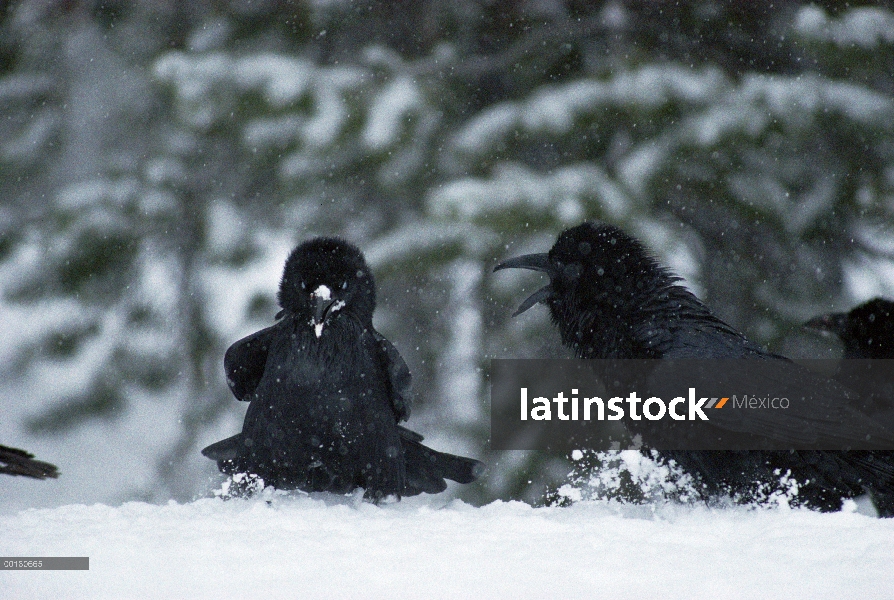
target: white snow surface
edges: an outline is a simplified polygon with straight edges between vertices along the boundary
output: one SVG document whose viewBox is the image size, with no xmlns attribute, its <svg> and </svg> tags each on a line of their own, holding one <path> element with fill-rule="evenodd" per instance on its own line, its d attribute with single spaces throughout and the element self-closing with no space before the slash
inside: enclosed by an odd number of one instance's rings
<svg viewBox="0 0 894 600">
<path fill-rule="evenodd" d="M 89 556 L 90 571 L 0 571 L 0 588 L 6 598 L 374 598 L 632 598 L 891 598 L 894 590 L 894 519 L 877 519 L 853 512 L 824 514 L 798 509 L 712 508 L 671 504 L 627 505 L 610 502 L 579 502 L 567 508 L 535 508 L 519 502 L 495 502 L 481 508 L 429 496 L 378 506 L 342 497 L 262 496 L 247 500 L 203 499 L 184 504 L 69 505 L 51 509 L 32 509 L 0 517 L 0 554 L 7 556 Z"/>
</svg>

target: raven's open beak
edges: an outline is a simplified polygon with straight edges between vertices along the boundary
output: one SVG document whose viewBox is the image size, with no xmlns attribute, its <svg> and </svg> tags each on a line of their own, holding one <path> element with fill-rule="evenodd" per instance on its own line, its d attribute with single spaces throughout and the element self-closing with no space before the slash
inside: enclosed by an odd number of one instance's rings
<svg viewBox="0 0 894 600">
<path fill-rule="evenodd" d="M 548 254 L 543 253 L 518 256 L 501 262 L 494 268 L 495 272 L 499 270 L 510 268 L 520 268 L 543 272 L 552 277 L 555 271 L 555 267 L 549 261 Z M 545 301 L 551 297 L 553 291 L 550 283 L 535 292 L 525 300 L 513 314 L 513 317 L 518 316 L 532 307 L 537 304 Z"/>
<path fill-rule="evenodd" d="M 838 334 L 846 330 L 847 320 L 847 313 L 832 313 L 816 317 L 804 323 L 803 327 L 825 333 Z"/>
</svg>

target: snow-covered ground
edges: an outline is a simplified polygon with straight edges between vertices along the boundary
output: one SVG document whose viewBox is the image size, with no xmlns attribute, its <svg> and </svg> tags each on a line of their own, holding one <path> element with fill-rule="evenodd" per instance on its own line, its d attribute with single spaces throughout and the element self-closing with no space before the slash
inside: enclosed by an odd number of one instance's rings
<svg viewBox="0 0 894 600">
<path fill-rule="evenodd" d="M 331 496 L 311 497 L 300 495 L 236 500 L 204 499 L 184 504 L 69 505 L 50 509 L 31 509 L 0 517 L 0 553 L 4 556 L 89 556 L 90 571 L 0 571 L 0 597 L 7 598 L 441 598 L 810 598 L 894 598 L 894 519 L 876 519 L 850 510 L 826 515 L 799 509 L 710 508 L 669 504 L 639 506 L 605 502 L 579 502 L 568 508 L 535 508 L 519 502 L 497 502 L 481 507 L 429 496 L 381 506 Z"/>
</svg>

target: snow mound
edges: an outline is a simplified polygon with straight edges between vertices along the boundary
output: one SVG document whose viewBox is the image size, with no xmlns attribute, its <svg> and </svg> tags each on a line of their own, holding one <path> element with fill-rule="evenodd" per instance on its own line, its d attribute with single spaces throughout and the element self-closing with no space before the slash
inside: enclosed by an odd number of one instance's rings
<svg viewBox="0 0 894 600">
<path fill-rule="evenodd" d="M 431 496 L 378 506 L 345 497 L 266 494 L 247 500 L 204 499 L 185 504 L 70 505 L 52 509 L 32 509 L 0 518 L 0 536 L 4 556 L 89 556 L 90 571 L 1 571 L 0 580 L 6 598 L 220 598 L 224 597 L 367 598 L 401 595 L 422 598 L 708 598 L 795 598 L 888 597 L 894 586 L 891 552 L 894 519 L 876 519 L 852 512 L 825 514 L 788 508 L 762 510 L 712 509 L 697 505 L 666 504 L 656 507 L 604 501 L 578 502 L 569 507 L 534 508 L 520 502 L 496 502 L 480 508 Z"/>
</svg>

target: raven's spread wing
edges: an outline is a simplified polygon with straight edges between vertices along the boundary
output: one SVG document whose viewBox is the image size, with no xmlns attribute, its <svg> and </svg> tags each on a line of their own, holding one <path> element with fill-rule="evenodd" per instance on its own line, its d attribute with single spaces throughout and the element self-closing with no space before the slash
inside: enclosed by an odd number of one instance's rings
<svg viewBox="0 0 894 600">
<path fill-rule="evenodd" d="M 263 375 L 271 342 L 275 334 L 276 324 L 243 338 L 231 345 L 225 354 L 224 365 L 228 385 L 232 392 L 238 400 L 248 401 L 260 382 Z"/>
<path fill-rule="evenodd" d="M 0 473 L 12 475 L 26 476 L 38 479 L 53 478 L 58 478 L 58 471 L 55 465 L 34 459 L 34 455 L 21 449 L 0 445 Z"/>
<path fill-rule="evenodd" d="M 411 407 L 411 391 L 412 377 L 407 365 L 391 342 L 373 329 L 372 334 L 379 350 L 379 358 L 380 364 L 387 374 L 391 402 L 399 422 L 408 420 Z"/>
</svg>

